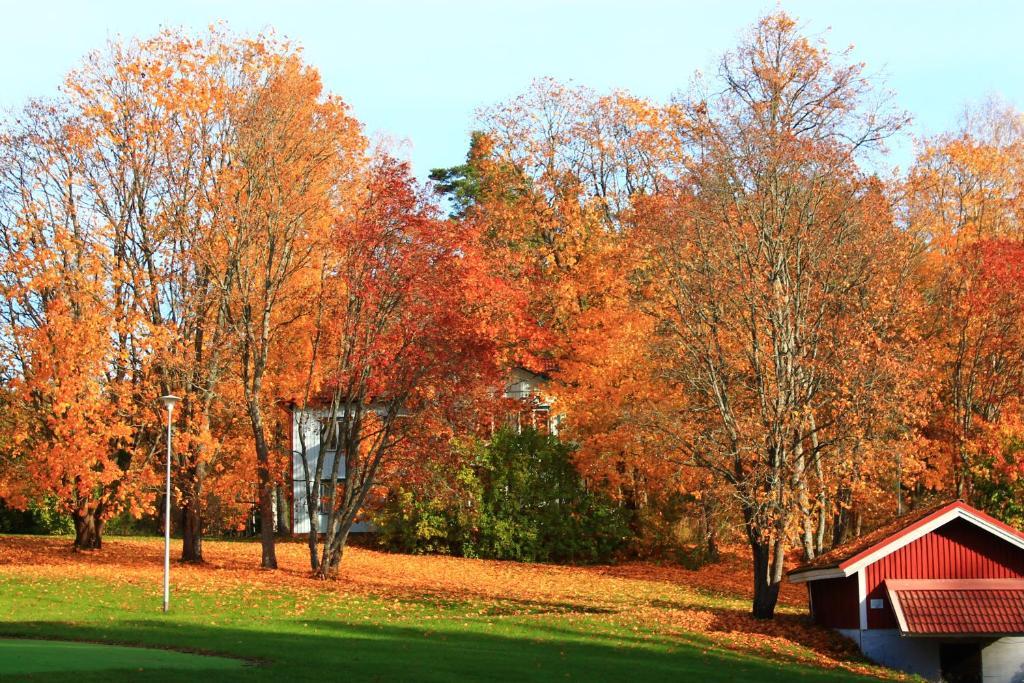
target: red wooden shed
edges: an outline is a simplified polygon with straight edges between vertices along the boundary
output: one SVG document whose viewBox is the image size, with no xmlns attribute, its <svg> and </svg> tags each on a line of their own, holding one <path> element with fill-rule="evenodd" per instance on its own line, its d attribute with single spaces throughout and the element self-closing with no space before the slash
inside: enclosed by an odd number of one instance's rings
<svg viewBox="0 0 1024 683">
<path fill-rule="evenodd" d="M 807 583 L 811 615 L 818 624 L 837 629 L 855 640 L 871 659 L 936 681 L 1024 681 L 1024 534 L 961 501 L 954 502 L 902 516 L 888 525 L 829 552 L 789 573 L 790 581 Z"/>
</svg>

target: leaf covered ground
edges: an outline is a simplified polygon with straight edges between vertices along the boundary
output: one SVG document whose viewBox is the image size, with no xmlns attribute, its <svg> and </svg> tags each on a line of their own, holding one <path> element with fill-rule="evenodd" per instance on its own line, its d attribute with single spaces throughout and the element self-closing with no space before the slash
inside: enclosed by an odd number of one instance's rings
<svg viewBox="0 0 1024 683">
<path fill-rule="evenodd" d="M 598 567 L 574 567 L 390 554 L 358 548 L 347 549 L 339 581 L 323 582 L 309 578 L 307 549 L 301 543 L 281 543 L 278 552 L 280 571 L 257 570 L 259 546 L 243 542 L 206 542 L 207 565 L 173 565 L 172 614 L 161 615 L 162 541 L 155 539 L 112 539 L 98 552 L 72 553 L 68 538 L 0 536 L 0 636 L 38 637 L 145 645 L 241 657 L 256 663 L 241 675 L 313 680 L 326 674 L 353 680 L 516 680 L 622 679 L 677 680 L 685 674 L 711 680 L 856 680 L 862 677 L 897 678 L 893 672 L 866 663 L 847 640 L 807 623 L 802 588 L 785 586 L 777 619 L 768 623 L 748 617 L 749 578 L 741 554 L 727 554 L 723 562 L 696 570 L 637 563 Z M 175 680 L 181 671 L 133 672 L 148 680 Z M 92 680 L 77 673 L 74 680 Z"/>
</svg>

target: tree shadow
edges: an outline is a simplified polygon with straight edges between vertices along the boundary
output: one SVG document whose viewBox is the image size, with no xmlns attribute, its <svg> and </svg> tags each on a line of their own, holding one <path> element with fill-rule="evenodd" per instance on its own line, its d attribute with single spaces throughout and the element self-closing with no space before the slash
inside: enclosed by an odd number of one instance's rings
<svg viewBox="0 0 1024 683">
<path fill-rule="evenodd" d="M 679 639 L 648 641 L 609 634 L 589 634 L 538 625 L 527 633 L 484 632 L 482 622 L 456 629 L 450 625 L 401 625 L 333 620 L 287 621 L 274 630 L 211 626 L 154 619 L 140 619 L 109 624 L 77 624 L 47 621 L 0 623 L 0 634 L 39 635 L 95 642 L 196 649 L 212 653 L 262 660 L 266 665 L 242 671 L 217 671 L 217 680 L 347 680 L 351 681 L 556 680 L 567 679 L 669 681 L 789 681 L 796 676 L 806 681 L 865 680 L 842 671 L 825 671 L 801 664 L 783 664 L 724 650 L 712 649 L 705 643 Z M 44 680 L 109 681 L 110 676 L 102 672 L 47 676 Z M 132 680 L 151 681 L 179 679 L 173 672 L 133 672 Z"/>
</svg>

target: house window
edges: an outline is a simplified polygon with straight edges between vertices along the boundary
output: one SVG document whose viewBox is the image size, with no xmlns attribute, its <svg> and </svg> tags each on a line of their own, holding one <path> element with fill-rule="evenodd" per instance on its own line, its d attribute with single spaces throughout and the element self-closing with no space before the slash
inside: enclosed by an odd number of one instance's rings
<svg viewBox="0 0 1024 683">
<path fill-rule="evenodd" d="M 533 428 L 541 434 L 545 434 L 549 433 L 550 409 L 546 406 L 541 406 L 534 409 L 532 414 L 533 420 Z"/>
<path fill-rule="evenodd" d="M 506 387 L 505 396 L 507 398 L 523 400 L 529 397 L 532 393 L 530 385 L 527 381 L 523 380 L 509 385 Z"/>
</svg>

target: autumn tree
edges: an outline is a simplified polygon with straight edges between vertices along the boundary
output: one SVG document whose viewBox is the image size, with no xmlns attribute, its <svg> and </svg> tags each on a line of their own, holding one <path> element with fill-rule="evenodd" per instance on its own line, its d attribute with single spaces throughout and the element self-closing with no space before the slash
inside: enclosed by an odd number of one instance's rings
<svg viewBox="0 0 1024 683">
<path fill-rule="evenodd" d="M 634 199 L 637 210 L 629 217 L 630 235 L 641 255 L 632 276 L 632 308 L 654 319 L 629 372 L 656 384 L 634 411 L 665 457 L 704 471 L 729 485 L 753 556 L 754 615 L 765 619 L 773 615 L 791 532 L 798 530 L 805 553 L 811 557 L 822 547 L 832 479 L 825 481 L 825 454 L 843 453 L 857 437 L 850 406 L 881 398 L 894 382 L 893 364 L 879 364 L 904 338 L 899 291 L 912 275 L 913 239 L 895 226 L 881 190 L 858 166 L 856 161 L 901 125 L 902 118 L 870 105 L 861 66 L 800 35 L 792 19 L 778 13 L 760 20 L 737 49 L 722 58 L 715 87 L 678 101 L 665 112 L 679 151 L 666 157 L 679 164 L 648 198 Z M 864 369 L 884 367 L 884 376 L 870 378 Z"/>
<path fill-rule="evenodd" d="M 794 21 L 782 13 L 762 18 L 737 49 L 723 57 L 718 74 L 721 87 L 712 95 L 699 92 L 681 105 L 681 127 L 690 162 L 680 190 L 641 222 L 654 247 L 651 276 L 663 291 L 665 337 L 681 358 L 675 379 L 684 384 L 696 419 L 679 444 L 695 464 L 715 472 L 732 485 L 740 507 L 754 568 L 754 616 L 772 617 L 783 573 L 789 532 L 795 514 L 809 506 L 807 484 L 816 467 L 822 443 L 838 438 L 830 432 L 843 412 L 845 371 L 838 344 L 888 347 L 870 306 L 872 300 L 893 301 L 898 283 L 874 268 L 875 249 L 884 243 L 898 249 L 903 241 L 895 225 L 876 214 L 869 181 L 859 169 L 856 160 L 899 127 L 902 119 L 870 107 L 863 70 L 799 34 Z M 813 557 L 814 548 L 805 542 L 805 551 Z"/>
<path fill-rule="evenodd" d="M 155 396 L 173 391 L 184 398 L 175 416 L 174 504 L 180 514 L 184 561 L 202 561 L 203 505 L 214 492 L 227 507 L 238 507 L 251 480 L 261 479 L 263 494 L 274 485 L 266 436 L 258 425 L 266 399 L 261 384 L 268 349 L 284 320 L 301 315 L 288 298 L 301 286 L 305 257 L 348 197 L 343 189 L 361 160 L 363 142 L 340 100 L 323 95 L 316 73 L 301 62 L 294 47 L 265 36 L 244 39 L 214 27 L 196 38 L 171 30 L 146 40 L 113 43 L 89 56 L 69 77 L 58 102 L 30 107 L 5 138 L 9 174 L 5 178 L 6 257 L 10 259 L 6 336 L 23 363 L 10 382 L 26 382 L 31 374 L 27 346 L 19 341 L 28 324 L 46 330 L 65 324 L 89 337 L 89 324 L 109 326 L 109 348 L 85 346 L 53 353 L 96 351 L 89 367 L 67 364 L 67 371 L 94 378 L 92 393 L 118 406 L 107 422 L 119 436 L 110 443 L 123 464 L 129 463 L 122 441 L 152 448 L 160 433 Z M 69 322 L 50 324 L 44 313 L 71 296 L 83 297 L 87 283 L 94 306 L 81 300 L 58 311 Z M 35 266 L 69 272 L 57 297 L 54 283 L 28 273 Z M 21 390 L 36 401 L 30 406 L 41 423 L 52 408 L 37 391 Z M 246 431 L 257 444 L 251 451 L 240 441 L 238 405 L 246 405 Z M 147 478 L 132 472 L 132 489 L 150 501 L 155 491 L 145 489 Z M 246 464 L 249 451 L 260 460 L 261 478 Z M 120 417 L 130 420 L 131 434 L 120 434 Z M 103 506 L 103 519 L 124 507 Z M 38 434 L 36 444 L 58 437 Z M 107 467 L 111 486 L 119 478 Z"/>
<path fill-rule="evenodd" d="M 174 392 L 183 395 L 184 403 L 176 412 L 178 441 L 174 466 L 175 506 L 180 511 L 183 536 L 182 560 L 201 561 L 201 500 L 206 460 L 203 451 L 212 447 L 208 417 L 222 365 L 203 342 L 217 337 L 209 311 L 211 292 L 191 249 L 201 240 L 212 209 L 203 200 L 212 172 L 225 155 L 205 132 L 212 127 L 214 89 L 198 63 L 224 48 L 223 37 L 211 32 L 208 47 L 171 31 L 143 41 L 112 42 L 103 50 L 91 53 L 67 79 L 66 98 L 81 120 L 81 171 L 90 189 L 89 210 L 110 228 L 109 241 L 117 279 L 109 290 L 117 321 L 134 314 L 156 339 L 148 361 L 154 376 L 153 395 L 136 395 L 140 404 L 152 400 L 155 394 Z M 132 333 L 128 328 L 116 332 L 120 343 Z"/>
<path fill-rule="evenodd" d="M 116 250 L 116 228 L 97 217 L 93 189 L 88 181 L 88 130 L 76 111 L 59 103 L 38 102 L 28 106 L 0 137 L 0 273 L 0 290 L 4 302 L 0 322 L 3 359 L 10 372 L 6 386 L 13 431 L 5 484 L 7 503 L 18 507 L 49 496 L 74 520 L 76 549 L 99 549 L 106 520 L 127 509 L 137 515 L 149 509 L 153 498 L 146 489 L 158 436 L 144 426 L 152 423 L 156 409 L 136 400 L 152 390 L 151 358 L 157 338 L 138 311 L 118 296 L 131 282 Z"/>
<path fill-rule="evenodd" d="M 281 453 L 273 453 L 265 412 L 276 397 L 269 394 L 266 382 L 271 351 L 282 329 L 307 313 L 301 309 L 303 287 L 316 286 L 317 271 L 311 256 L 330 226 L 362 161 L 363 143 L 358 127 L 341 101 L 325 94 L 317 72 L 301 62 L 293 51 L 265 54 L 262 45 L 251 44 L 248 49 L 239 92 L 227 113 L 231 128 L 231 167 L 226 172 L 217 198 L 226 208 L 226 219 L 214 228 L 217 248 L 210 255 L 226 263 L 219 286 L 227 295 L 223 312 L 253 436 L 257 465 L 263 568 L 277 568 L 274 546 L 274 495 L 279 471 L 283 471 Z"/>
<path fill-rule="evenodd" d="M 1022 396 L 1020 370 L 1016 291 L 1019 285 L 1013 268 L 1024 236 L 1024 204 L 1020 188 L 1024 174 L 1024 119 L 1020 113 L 995 99 L 966 110 L 958 130 L 925 141 L 907 182 L 907 221 L 928 237 L 929 255 L 928 307 L 923 314 L 930 352 L 928 358 L 935 401 L 919 448 L 928 468 L 919 485 L 922 490 L 952 490 L 959 496 L 971 496 L 969 484 L 982 442 L 992 444 L 988 435 L 1002 423 L 1011 424 Z"/>
<path fill-rule="evenodd" d="M 575 316 L 602 296 L 603 286 L 598 257 L 620 238 L 621 213 L 630 207 L 632 195 L 649 191 L 657 185 L 665 149 L 659 109 L 620 90 L 602 96 L 586 88 L 572 86 L 541 78 L 520 96 L 480 110 L 466 163 L 449 169 L 437 169 L 431 174 L 438 191 L 449 198 L 457 218 L 480 231 L 493 265 L 507 280 L 519 283 L 526 299 L 519 361 L 534 368 L 555 368 L 568 351 Z"/>
<path fill-rule="evenodd" d="M 326 404 L 322 417 L 299 427 L 321 431 L 321 457 L 312 458 L 300 449 L 307 490 L 306 503 L 312 524 L 309 540 L 312 568 L 318 577 L 336 576 L 349 532 L 373 489 L 387 469 L 401 468 L 412 459 L 441 457 L 454 430 L 472 428 L 475 413 L 498 381 L 496 331 L 504 313 L 499 305 L 502 285 L 491 278 L 480 255 L 478 237 L 455 223 L 440 219 L 436 209 L 414 185 L 405 165 L 384 157 L 375 163 L 363 199 L 352 217 L 335 221 L 324 279 L 324 313 L 319 318 L 320 393 Z M 322 546 L 317 553 L 316 521 L 321 513 L 328 519 Z"/>
</svg>

